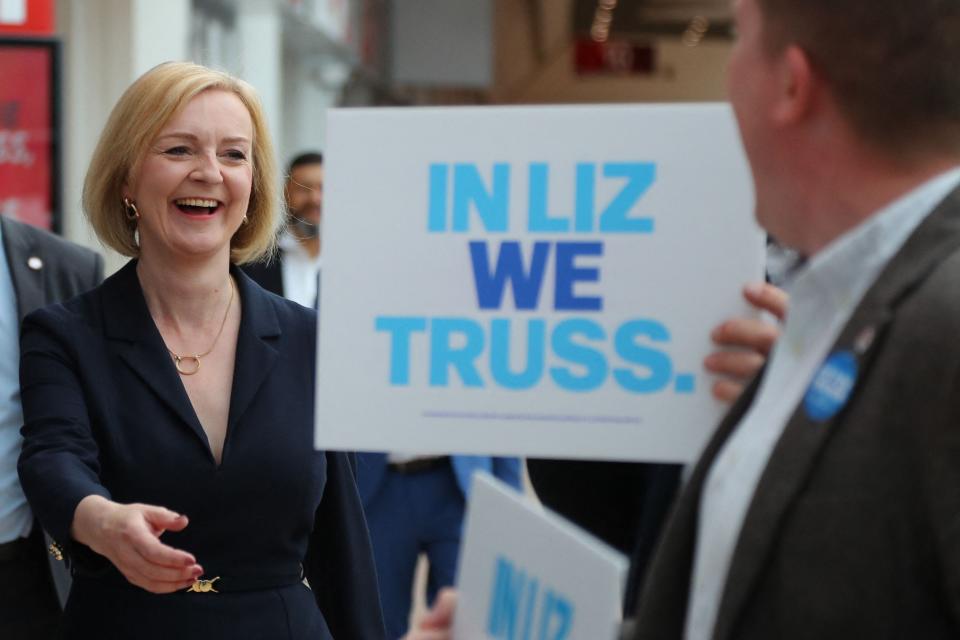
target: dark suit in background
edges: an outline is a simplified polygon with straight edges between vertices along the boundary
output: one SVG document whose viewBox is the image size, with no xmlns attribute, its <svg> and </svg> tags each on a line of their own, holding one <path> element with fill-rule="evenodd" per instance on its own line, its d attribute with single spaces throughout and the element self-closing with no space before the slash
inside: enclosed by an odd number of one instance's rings
<svg viewBox="0 0 960 640">
<path fill-rule="evenodd" d="M 457 455 L 431 460 L 428 468 L 404 473 L 391 467 L 386 453 L 359 453 L 358 458 L 358 483 L 372 538 L 388 635 L 392 640 L 406 633 L 411 608 L 413 579 L 418 558 L 421 553 L 426 555 L 429 568 L 427 579 L 427 601 L 432 603 L 439 589 L 454 585 L 467 501 L 473 474 L 479 471 L 489 473 L 517 490 L 521 487 L 521 466 L 518 458 Z"/>
<path fill-rule="evenodd" d="M 683 466 L 678 464 L 662 464 L 579 460 L 527 459 L 527 468 L 532 486 L 543 504 L 631 558 L 631 570 L 624 594 L 624 615 L 633 615 L 645 570 L 678 489 Z"/>
<path fill-rule="evenodd" d="M 829 351 L 857 353 L 858 372 L 852 394 L 841 412 L 825 422 L 813 422 L 800 407 L 793 413 L 776 445 L 751 502 L 732 559 L 713 637 L 717 640 L 892 638 L 934 640 L 960 636 L 960 342 L 957 338 L 960 313 L 960 191 L 955 191 L 920 225 L 872 285 Z M 679 639 L 683 637 L 697 533 L 699 504 L 711 465 L 749 408 L 758 390 L 756 380 L 724 419 L 693 472 L 671 517 L 649 574 L 636 626 L 623 634 L 633 640 Z"/>
<path fill-rule="evenodd" d="M 256 262 L 243 265 L 241 268 L 246 274 L 264 289 L 282 297 L 284 296 L 282 260 L 283 260 L 283 252 L 279 249 L 273 258 L 268 263 L 260 262 Z"/>
<path fill-rule="evenodd" d="M 50 307 L 29 316 L 24 323 L 21 368 L 25 422 L 20 472 L 25 491 L 42 523 L 74 559 L 75 580 L 65 614 L 68 638 L 149 638 L 380 639 L 383 632 L 372 553 L 349 457 L 345 454 L 313 451 L 316 313 L 266 292 L 233 267 L 242 307 L 227 433 L 220 465 L 215 462 L 203 430 L 148 309 L 136 273 L 135 260 L 97 289 L 67 304 Z M 185 531 L 165 533 L 163 542 L 194 554 L 219 593 L 150 594 L 128 583 L 105 559 L 69 539 L 74 509 L 82 498 L 93 493 L 122 503 L 141 502 L 165 506 L 191 518 Z M 312 592 L 300 580 L 305 574 Z"/>
<path fill-rule="evenodd" d="M 68 299 L 97 285 L 103 278 L 103 262 L 99 255 L 37 228 L 0 216 L 0 228 L 6 260 L 16 296 L 15 305 L 20 320 L 35 309 L 54 302 Z M 0 546 L 0 633 L 0 637 L 16 640 L 22 638 L 34 640 L 58 637 L 60 610 L 69 589 L 69 577 L 63 564 L 47 554 L 41 528 L 35 523 L 31 537 Z"/>
</svg>

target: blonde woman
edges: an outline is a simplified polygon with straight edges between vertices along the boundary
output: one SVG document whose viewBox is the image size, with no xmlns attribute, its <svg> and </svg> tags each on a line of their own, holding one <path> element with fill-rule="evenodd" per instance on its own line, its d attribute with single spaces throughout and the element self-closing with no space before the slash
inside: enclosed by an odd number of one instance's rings
<svg viewBox="0 0 960 640">
<path fill-rule="evenodd" d="M 312 445 L 315 336 L 315 312 L 265 292 L 235 267 L 271 252 L 281 220 L 276 167 L 262 110 L 252 88 L 231 76 L 189 63 L 166 63 L 147 72 L 128 89 L 113 110 L 93 156 L 84 188 L 84 209 L 102 242 L 133 259 L 92 293 L 29 315 L 23 327 L 21 364 L 24 444 L 19 467 L 23 487 L 37 516 L 71 562 L 75 578 L 65 613 L 67 638 L 329 638 L 366 640 L 384 637 L 370 546 L 350 461 L 344 454 L 315 452 Z"/>
</svg>

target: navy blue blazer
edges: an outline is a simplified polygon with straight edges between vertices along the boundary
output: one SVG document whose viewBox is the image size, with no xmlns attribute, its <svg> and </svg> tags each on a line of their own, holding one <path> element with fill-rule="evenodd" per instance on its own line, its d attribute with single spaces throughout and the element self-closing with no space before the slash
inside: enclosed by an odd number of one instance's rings
<svg viewBox="0 0 960 640">
<path fill-rule="evenodd" d="M 39 520 L 73 559 L 74 583 L 66 609 L 67 637 L 383 639 L 384 635 L 373 559 L 351 460 L 346 454 L 313 451 L 313 432 L 316 331 L 316 313 L 266 292 L 233 267 L 242 306 L 227 432 L 221 464 L 215 464 L 207 439 L 146 305 L 133 261 L 98 288 L 73 300 L 32 313 L 24 321 L 21 343 L 21 386 L 25 422 L 19 470 L 24 490 Z M 130 584 L 102 557 L 69 538 L 75 505 L 92 493 L 123 503 L 138 502 L 165 506 L 191 518 L 185 531 L 164 533 L 163 541 L 194 554 L 220 593 L 150 594 Z M 300 580 L 305 574 L 313 593 Z"/>
</svg>

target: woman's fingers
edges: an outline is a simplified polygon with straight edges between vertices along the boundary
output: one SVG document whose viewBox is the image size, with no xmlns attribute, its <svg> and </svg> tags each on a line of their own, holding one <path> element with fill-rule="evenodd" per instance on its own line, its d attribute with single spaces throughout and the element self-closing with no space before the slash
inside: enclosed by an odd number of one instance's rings
<svg viewBox="0 0 960 640">
<path fill-rule="evenodd" d="M 186 577 L 182 577 L 168 574 L 164 576 L 163 573 L 170 570 L 158 570 L 142 560 L 125 555 L 123 558 L 110 559 L 130 583 L 154 593 L 169 593 L 187 588 L 195 582 L 196 578 L 191 573 Z"/>
<path fill-rule="evenodd" d="M 163 507 L 148 505 L 135 505 L 141 507 L 143 516 L 148 523 L 153 528 L 155 535 L 160 535 L 165 531 L 181 531 L 187 526 L 188 520 L 186 516 L 177 513 Z"/>
<path fill-rule="evenodd" d="M 196 561 L 193 555 L 184 551 L 174 548 L 163 543 L 156 537 L 148 533 L 134 541 L 132 546 L 143 558 L 147 562 L 159 566 L 180 569 L 196 565 Z"/>
<path fill-rule="evenodd" d="M 204 571 L 192 554 L 172 547 L 161 542 L 160 537 L 166 530 L 181 531 L 189 524 L 186 517 L 159 506 L 139 504 L 121 504 L 95 496 L 80 502 L 74 523 L 75 537 L 109 559 L 131 583 L 154 593 L 167 593 L 189 587 Z"/>
</svg>

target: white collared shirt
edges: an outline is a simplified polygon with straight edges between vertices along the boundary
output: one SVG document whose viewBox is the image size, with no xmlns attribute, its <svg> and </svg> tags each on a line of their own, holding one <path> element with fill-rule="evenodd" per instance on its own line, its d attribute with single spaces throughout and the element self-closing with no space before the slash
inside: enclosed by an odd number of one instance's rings
<svg viewBox="0 0 960 640">
<path fill-rule="evenodd" d="M 772 452 L 785 427 L 803 397 L 816 372 L 865 293 L 916 227 L 960 182 L 960 167 L 930 180 L 889 205 L 827 246 L 800 270 L 789 287 L 790 305 L 782 335 L 772 352 L 767 369 L 753 403 L 716 458 L 707 475 L 700 503 L 697 538 L 685 630 L 685 640 L 706 640 L 712 637 L 732 558 L 749 505 Z"/>
<path fill-rule="evenodd" d="M 284 297 L 307 307 L 313 308 L 317 298 L 317 290 L 318 276 L 321 266 L 321 253 L 313 258 L 290 233 L 286 231 L 279 241 L 280 248 L 284 253 L 282 263 L 282 276 Z"/>
<path fill-rule="evenodd" d="M 22 443 L 20 432 L 23 421 L 20 398 L 19 379 L 19 320 L 15 290 L 0 236 L 0 352 L 3 356 L 0 360 L 0 543 L 5 543 L 30 534 L 33 518 L 20 484 L 17 469 L 17 463 Z"/>
</svg>

